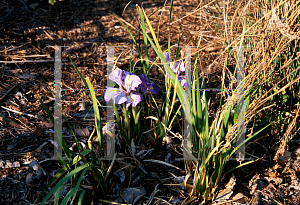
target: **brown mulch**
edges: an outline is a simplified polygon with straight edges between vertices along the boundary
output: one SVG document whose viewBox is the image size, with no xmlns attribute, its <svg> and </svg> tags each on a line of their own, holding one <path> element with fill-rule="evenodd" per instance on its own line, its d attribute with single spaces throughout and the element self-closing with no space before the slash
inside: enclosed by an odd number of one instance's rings
<svg viewBox="0 0 300 205">
<path fill-rule="evenodd" d="M 128 58 L 132 44 L 129 34 L 114 15 L 120 16 L 132 32 L 136 33 L 138 29 L 138 15 L 135 4 L 142 5 L 151 22 L 163 49 L 167 48 L 169 9 L 169 1 L 165 8 L 163 0 L 134 1 L 126 7 L 129 1 L 79 0 L 69 0 L 59 1 L 53 6 L 49 5 L 47 0 L 0 0 L 0 74 L 1 78 L 0 91 L 1 120 L 0 125 L 0 204 L 32 204 L 53 176 L 58 172 L 61 165 L 59 161 L 49 160 L 53 155 L 54 147 L 52 143 L 53 126 L 38 100 L 39 96 L 53 113 L 55 99 L 54 90 L 54 50 L 53 45 L 67 46 L 62 51 L 63 69 L 62 87 L 66 89 L 75 89 L 82 88 L 83 84 L 68 59 L 71 58 L 82 74 L 90 79 L 96 91 L 97 97 L 101 96 L 106 83 L 106 45 L 124 46 L 115 48 L 115 56 L 120 57 L 117 64 L 120 68 L 129 69 Z M 180 183 L 180 177 L 187 176 L 183 162 L 174 160 L 181 156 L 173 149 L 153 149 L 149 141 L 144 140 L 136 151 L 136 158 L 141 164 L 132 159 L 127 147 L 125 153 L 120 153 L 118 157 L 127 157 L 126 160 L 116 162 L 109 180 L 109 200 L 125 204 L 119 193 L 122 188 L 131 187 L 144 187 L 146 192 L 140 203 L 146 204 L 158 183 L 160 191 L 155 194 L 152 204 L 178 204 L 189 198 L 189 193 L 180 186 L 165 185 Z M 262 146 L 266 149 L 265 161 L 259 161 L 235 171 L 236 182 L 232 196 L 242 192 L 242 199 L 232 201 L 227 203 L 278 204 L 299 204 L 299 180 L 300 162 L 297 150 L 299 143 L 295 142 L 290 151 L 291 155 L 277 163 L 270 158 L 275 153 L 264 144 L 251 146 L 247 152 L 259 157 L 263 157 Z M 210 86 L 216 88 L 220 79 L 218 65 L 215 61 L 220 44 L 213 45 L 212 42 L 217 38 L 213 25 L 201 21 L 204 14 L 196 13 L 173 24 L 171 30 L 171 45 L 176 45 L 180 31 L 181 45 L 196 45 L 199 39 L 198 31 L 210 31 L 202 36 L 202 43 L 211 48 L 200 52 L 202 74 L 213 77 L 207 81 Z M 62 106 L 63 114 L 71 125 L 78 129 L 87 129 L 90 134 L 93 129 L 93 115 L 84 118 L 85 114 L 80 109 L 84 104 L 88 109 L 92 106 L 86 91 L 62 91 Z M 172 21 L 178 20 L 196 8 L 199 2 L 190 0 L 174 1 Z M 69 147 L 75 142 L 66 122 L 62 130 Z M 164 77 L 155 67 L 149 75 L 158 85 Z M 178 169 L 155 163 L 141 161 L 145 159 L 154 159 L 170 163 L 178 167 Z M 218 191 L 223 190 L 232 173 L 225 175 Z M 218 94 L 209 94 L 215 100 L 212 105 L 218 106 Z M 87 144 L 87 136 L 79 136 L 79 140 Z M 154 51 L 150 49 L 150 59 L 155 61 Z M 236 165 L 236 162 L 229 162 L 227 170 Z M 173 147 L 179 147 L 180 143 L 173 141 Z M 150 15 L 160 7 L 160 12 Z M 100 104 L 105 104 L 104 99 L 100 98 Z M 131 169 L 121 169 L 130 165 Z M 200 203 L 194 199 L 194 205 Z M 124 175 L 126 180 L 121 180 Z"/>
</svg>

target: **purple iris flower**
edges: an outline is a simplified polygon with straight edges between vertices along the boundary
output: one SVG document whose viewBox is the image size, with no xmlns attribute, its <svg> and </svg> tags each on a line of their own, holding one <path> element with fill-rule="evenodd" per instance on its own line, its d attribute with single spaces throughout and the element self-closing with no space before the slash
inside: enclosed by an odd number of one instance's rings
<svg viewBox="0 0 300 205">
<path fill-rule="evenodd" d="M 175 74 L 176 75 L 178 71 L 178 75 L 179 74 L 183 72 L 185 72 L 185 67 L 183 61 L 181 64 L 181 60 L 177 62 L 170 62 L 169 55 L 169 54 L 170 53 L 167 52 L 163 53 L 163 54 L 168 64 Z"/>
<path fill-rule="evenodd" d="M 170 62 L 169 55 L 169 54 L 169 53 L 167 52 L 163 53 L 163 54 L 168 64 L 175 74 L 176 75 L 178 71 L 178 76 L 181 73 L 185 72 L 185 66 L 183 62 L 181 62 L 181 60 L 178 62 Z M 185 90 L 186 80 L 185 75 L 181 75 L 177 77 L 179 78 L 178 79 L 181 84 Z M 166 68 L 165 69 L 166 71 Z M 192 76 L 191 77 L 192 79 Z M 172 77 L 171 78 L 172 80 Z"/>
<path fill-rule="evenodd" d="M 184 89 L 185 89 L 186 84 L 187 80 L 186 82 L 186 76 L 184 75 L 180 76 L 178 76 L 178 78 L 180 82 Z M 191 86 L 193 82 L 192 80 L 193 76 L 191 74 Z"/>
<path fill-rule="evenodd" d="M 143 84 L 140 84 L 137 90 L 139 90 L 137 91 L 143 94 L 150 94 L 151 91 L 151 94 L 158 94 L 160 90 L 159 86 L 154 83 L 150 82 L 149 81 L 149 80 L 145 74 L 144 74 L 139 77 L 141 79 L 142 83 Z"/>
<path fill-rule="evenodd" d="M 141 79 L 137 76 L 131 73 L 126 71 L 122 71 L 121 69 L 117 68 L 116 69 L 112 71 L 108 78 L 113 81 L 117 83 L 120 87 L 118 88 L 107 87 L 104 94 L 104 98 L 106 102 L 111 101 L 109 100 L 114 99 L 116 104 L 121 104 L 126 102 L 126 108 L 127 108 L 132 104 L 134 108 L 137 104 L 141 102 L 143 98 L 142 95 L 136 92 L 138 87 L 142 83 Z"/>
</svg>

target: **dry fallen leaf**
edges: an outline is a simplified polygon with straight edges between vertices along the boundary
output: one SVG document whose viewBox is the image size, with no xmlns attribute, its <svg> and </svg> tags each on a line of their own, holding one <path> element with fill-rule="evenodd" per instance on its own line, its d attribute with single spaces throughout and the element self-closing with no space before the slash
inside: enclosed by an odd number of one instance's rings
<svg viewBox="0 0 300 205">
<path fill-rule="evenodd" d="M 286 163 L 285 161 L 279 161 L 278 164 L 283 167 L 287 164 Z"/>
<path fill-rule="evenodd" d="M 279 176 L 279 173 L 269 173 L 269 177 L 274 177 L 275 178 Z"/>
<path fill-rule="evenodd" d="M 231 199 L 236 200 L 238 200 L 242 198 L 247 197 L 242 193 L 238 193 Z"/>
<path fill-rule="evenodd" d="M 232 189 L 223 189 L 223 190 L 219 192 L 215 200 L 217 202 L 223 202 L 229 199 L 230 197 L 233 193 Z"/>
<path fill-rule="evenodd" d="M 273 169 L 274 170 L 278 170 L 276 169 L 282 168 L 282 166 L 278 164 L 276 164 L 272 167 Z"/>
<path fill-rule="evenodd" d="M 282 161 L 287 161 L 291 159 L 291 152 L 287 151 L 285 151 L 283 155 L 278 158 Z"/>
<path fill-rule="evenodd" d="M 84 137 L 89 137 L 90 134 L 88 128 L 85 128 L 81 129 L 75 129 L 76 132 L 79 136 Z"/>
<path fill-rule="evenodd" d="M 235 187 L 236 181 L 235 177 L 233 174 L 229 181 L 225 186 L 226 188 L 233 189 L 234 185 Z"/>
<path fill-rule="evenodd" d="M 232 175 L 232 176 L 227 184 L 225 185 L 226 189 L 224 189 L 218 193 L 218 194 L 215 200 L 217 202 L 221 202 L 225 201 L 229 199 L 233 193 L 233 187 L 235 186 L 236 182 L 236 180 L 234 175 Z"/>
<path fill-rule="evenodd" d="M 146 192 L 144 188 L 143 187 L 141 188 L 131 188 L 121 189 L 120 194 L 121 197 L 129 204 L 135 205 L 138 201 Z"/>
</svg>

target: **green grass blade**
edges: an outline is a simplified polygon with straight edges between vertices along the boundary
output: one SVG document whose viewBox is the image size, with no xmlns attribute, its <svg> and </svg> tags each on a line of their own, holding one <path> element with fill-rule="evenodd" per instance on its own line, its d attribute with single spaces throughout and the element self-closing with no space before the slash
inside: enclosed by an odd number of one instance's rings
<svg viewBox="0 0 300 205">
<path fill-rule="evenodd" d="M 47 189 L 48 191 L 48 188 L 62 176 L 67 170 L 66 166 L 65 168 L 64 166 L 49 182 L 43 189 L 40 194 L 39 196 L 34 203 L 35 204 L 39 202 L 42 196 Z"/>
<path fill-rule="evenodd" d="M 45 203 L 59 187 L 63 186 L 63 184 L 75 174 L 76 174 L 82 170 L 86 168 L 89 168 L 93 166 L 88 166 L 84 164 L 85 165 L 81 165 L 81 166 L 76 168 L 68 174 L 55 185 L 47 195 L 41 203 L 41 205 L 45 204 Z"/>
<path fill-rule="evenodd" d="M 86 192 L 86 190 L 83 190 L 80 195 L 78 201 L 78 205 L 82 205 L 83 204 L 84 196 Z"/>
<path fill-rule="evenodd" d="M 155 45 L 148 35 L 144 29 L 142 27 L 143 31 L 147 37 L 148 40 L 152 46 L 158 56 L 162 62 L 165 66 L 169 75 L 174 79 L 170 79 L 173 85 L 175 85 L 175 82 L 176 76 L 170 67 L 169 67 L 167 62 L 163 55 L 162 51 L 160 47 L 152 27 L 150 27 L 150 29 L 153 39 L 154 37 Z M 180 101 L 183 106 L 184 104 L 184 90 L 181 84 L 178 84 L 177 90 L 177 94 Z M 146 19 L 149 26 L 150 26 L 149 19 L 148 21 L 147 16 L 145 16 Z M 141 9 L 139 8 L 140 15 L 143 15 Z M 183 109 L 186 111 L 184 105 Z M 188 103 L 190 102 L 185 102 Z"/>
<path fill-rule="evenodd" d="M 72 188 L 64 198 L 60 205 L 66 205 L 71 197 L 76 195 L 77 191 L 75 188 Z"/>
<path fill-rule="evenodd" d="M 100 114 L 98 106 L 97 101 L 93 87 L 88 77 L 86 80 L 87 86 L 90 91 L 90 96 L 93 103 L 94 113 L 95 119 L 95 123 L 97 135 L 99 143 L 99 150 L 102 150 L 103 148 L 103 141 L 102 124 Z"/>
<path fill-rule="evenodd" d="M 62 186 L 58 188 L 55 194 L 54 203 L 54 205 L 58 205 L 59 203 L 60 196 L 62 189 L 67 185 L 62 185 Z"/>
<path fill-rule="evenodd" d="M 79 189 L 79 186 L 85 174 L 88 170 L 88 168 L 84 169 L 77 181 L 76 188 L 75 186 L 72 190 L 74 190 L 72 195 L 69 195 L 71 196 L 69 197 L 74 196 L 73 199 L 74 200 L 76 196 Z M 67 200 L 65 201 L 65 200 L 67 197 L 67 195 L 63 201 L 62 200 L 62 204 L 64 204 L 64 201 L 67 202 Z M 69 191 L 71 192 L 71 190 Z"/>
<path fill-rule="evenodd" d="M 144 45 L 145 47 L 145 52 L 146 66 L 147 72 L 144 70 L 144 74 L 145 74 L 149 71 L 149 62 L 148 49 L 148 45 L 147 38 L 143 32 Z M 140 16 L 141 20 L 141 26 L 143 26 L 145 30 L 147 28 L 145 28 L 145 24 L 144 17 L 142 16 Z"/>
</svg>

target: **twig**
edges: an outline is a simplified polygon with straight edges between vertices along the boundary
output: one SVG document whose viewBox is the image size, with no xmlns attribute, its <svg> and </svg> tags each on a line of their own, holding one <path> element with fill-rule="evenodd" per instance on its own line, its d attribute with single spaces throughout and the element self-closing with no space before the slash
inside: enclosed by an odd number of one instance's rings
<svg viewBox="0 0 300 205">
<path fill-rule="evenodd" d="M 15 113 L 28 116 L 31 117 L 39 119 L 43 119 L 44 118 L 37 117 L 37 116 L 25 113 L 14 110 L 11 109 L 3 106 L 0 106 L 2 108 Z"/>
<path fill-rule="evenodd" d="M 54 62 L 54 58 L 53 60 L 32 60 L 18 61 L 0 61 L 0 63 L 30 63 L 45 62 Z M 69 60 L 60 60 L 63 62 L 67 61 Z"/>
<path fill-rule="evenodd" d="M 136 31 L 138 31 L 138 29 L 133 26 L 133 25 L 129 23 L 125 20 L 117 15 L 118 14 L 113 13 L 113 15 L 114 15 L 119 19 L 132 28 Z"/>
<path fill-rule="evenodd" d="M 146 205 L 150 205 L 153 200 L 156 193 L 160 191 L 158 188 L 157 190 L 157 188 L 159 184 L 157 184 L 149 199 Z"/>
<path fill-rule="evenodd" d="M 1 116 L 0 115 L 0 120 L 6 122 L 15 127 L 22 129 L 23 127 L 17 123 L 16 123 L 13 121 L 5 117 Z"/>
<path fill-rule="evenodd" d="M 126 9 L 131 3 L 131 2 L 132 1 L 128 2 L 126 6 L 125 6 L 123 10 L 122 15 L 123 16 Z"/>
<path fill-rule="evenodd" d="M 9 89 L 0 99 L 0 102 L 12 91 L 15 87 L 19 85 L 19 83 L 16 84 Z"/>
<path fill-rule="evenodd" d="M 13 55 L 0 55 L 0 56 L 4 57 L 8 57 L 12 59 L 27 58 L 42 57 L 44 57 L 51 58 L 49 54 L 45 55 L 26 55 L 28 56 L 24 55 L 23 56 Z"/>
<path fill-rule="evenodd" d="M 45 32 L 47 36 L 52 40 L 54 40 L 54 39 L 48 32 L 44 30 L 44 34 Z"/>
<path fill-rule="evenodd" d="M 12 48 L 10 48 L 0 51 L 1 52 L 6 52 L 10 51 L 15 50 L 22 47 L 27 44 L 29 43 L 24 43 L 23 45 Z"/>
</svg>

